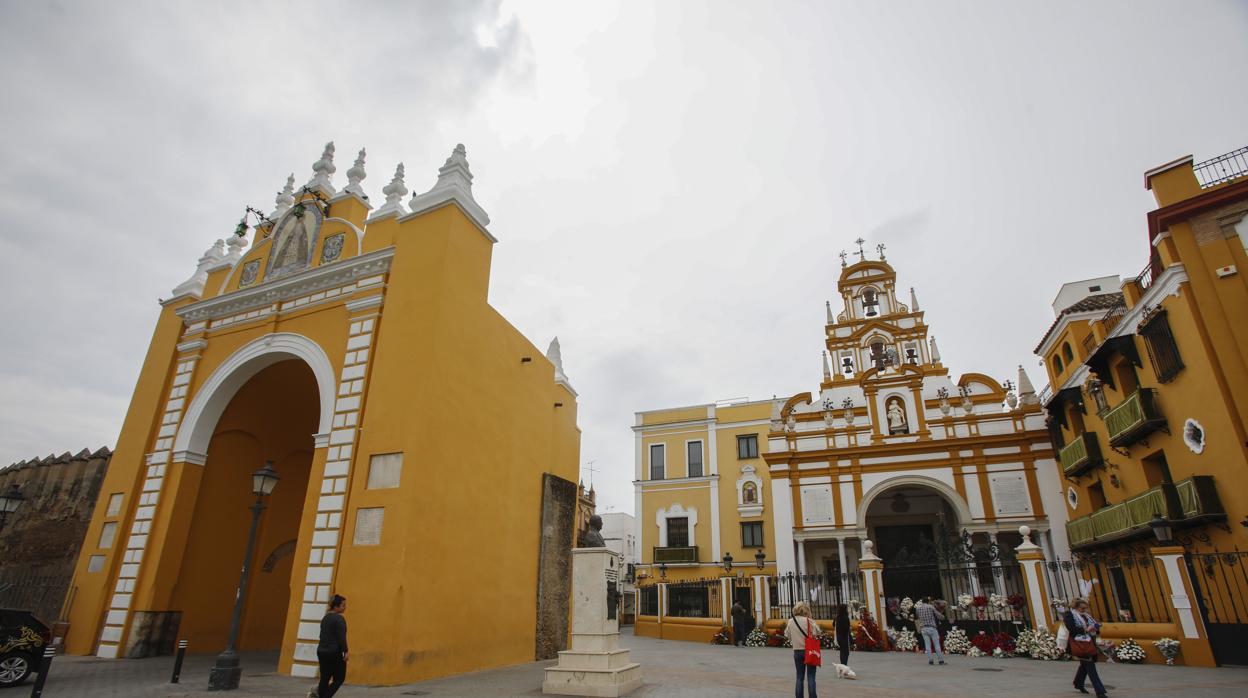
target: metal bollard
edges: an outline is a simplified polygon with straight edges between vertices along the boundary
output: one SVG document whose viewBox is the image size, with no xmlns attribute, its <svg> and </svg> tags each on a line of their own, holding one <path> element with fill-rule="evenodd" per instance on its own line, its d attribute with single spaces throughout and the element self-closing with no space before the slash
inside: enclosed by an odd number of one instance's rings
<svg viewBox="0 0 1248 698">
<path fill-rule="evenodd" d="M 184 639 L 178 641 L 178 648 L 176 656 L 170 684 L 178 684 L 188 641 Z"/>
<path fill-rule="evenodd" d="M 31 698 L 40 698 L 43 693 L 43 688 L 50 669 L 50 665 L 56 651 L 54 647 L 48 646 L 44 650 L 38 676 L 36 681 L 32 688 Z"/>
</svg>

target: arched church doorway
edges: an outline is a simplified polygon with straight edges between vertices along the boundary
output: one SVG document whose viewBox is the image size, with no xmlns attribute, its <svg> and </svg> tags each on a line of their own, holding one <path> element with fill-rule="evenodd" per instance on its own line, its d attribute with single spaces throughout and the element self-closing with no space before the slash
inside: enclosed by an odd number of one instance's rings
<svg viewBox="0 0 1248 698">
<path fill-rule="evenodd" d="M 957 530 L 959 525 L 957 512 L 941 493 L 930 487 L 918 484 L 901 484 L 882 491 L 869 503 L 866 516 L 869 537 L 875 542 L 875 551 L 885 563 L 883 578 L 886 597 L 915 598 L 927 596 L 940 597 L 942 592 L 938 561 L 941 556 L 939 550 L 950 530 Z"/>
<path fill-rule="evenodd" d="M 211 429 L 190 523 L 169 606 L 181 612 L 179 636 L 192 640 L 201 651 L 219 651 L 226 642 L 251 516 L 252 495 L 251 474 L 270 458 L 281 478 L 260 518 L 238 642 L 239 650 L 277 650 L 281 645 L 292 588 L 291 569 L 304 508 L 320 409 L 317 379 L 308 364 L 298 359 L 285 359 L 263 367 L 238 388 Z"/>
</svg>

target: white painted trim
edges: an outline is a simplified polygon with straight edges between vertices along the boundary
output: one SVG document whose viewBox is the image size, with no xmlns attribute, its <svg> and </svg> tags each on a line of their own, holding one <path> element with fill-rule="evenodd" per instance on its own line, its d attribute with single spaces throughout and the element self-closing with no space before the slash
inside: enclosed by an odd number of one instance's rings
<svg viewBox="0 0 1248 698">
<path fill-rule="evenodd" d="M 314 448 L 320 448 L 329 447 L 331 432 L 322 432 L 313 434 Z"/>
<path fill-rule="evenodd" d="M 177 344 L 176 347 L 178 353 L 185 353 L 200 350 L 207 347 L 207 341 L 203 339 L 196 339 Z"/>
<path fill-rule="evenodd" d="M 324 266 L 320 266 L 216 297 L 189 304 L 175 311 L 186 323 L 214 319 L 276 304 L 320 291 L 347 284 L 358 279 L 381 274 L 388 270 L 395 252 L 394 246 Z"/>
<path fill-rule="evenodd" d="M 772 480 L 771 487 L 773 502 L 773 522 L 776 548 L 775 557 L 778 574 L 785 574 L 796 571 L 795 566 L 793 531 L 794 523 L 790 484 L 788 479 L 780 478 Z"/>
<path fill-rule="evenodd" d="M 383 295 L 378 294 L 348 301 L 344 304 L 348 311 L 352 313 L 374 307 L 380 307 L 384 299 Z"/>
<path fill-rule="evenodd" d="M 688 518 L 689 533 L 689 546 L 696 546 L 696 528 L 698 517 L 696 507 L 683 508 L 679 503 L 673 503 L 670 507 L 656 511 L 656 524 L 659 529 L 659 547 L 668 547 L 668 541 L 667 518 Z"/>
<path fill-rule="evenodd" d="M 240 348 L 218 366 L 195 394 L 188 406 L 173 445 L 175 456 L 180 452 L 205 453 L 218 420 L 230 401 L 241 387 L 259 371 L 280 361 L 293 358 L 303 360 L 312 371 L 317 381 L 320 403 L 320 421 L 317 433 L 331 432 L 336 397 L 337 375 L 325 352 L 312 339 L 293 333 L 276 333 L 261 337 Z"/>
<path fill-rule="evenodd" d="M 712 560 L 719 560 L 721 557 L 719 487 L 718 477 L 711 481 L 710 492 L 711 522 L 712 556 Z"/>
<path fill-rule="evenodd" d="M 174 450 L 172 453 L 172 463 L 182 462 L 202 466 L 206 463 L 206 453 L 187 450 Z"/>
<path fill-rule="evenodd" d="M 903 485 L 909 485 L 927 487 L 934 490 L 939 494 L 953 507 L 959 518 L 958 525 L 969 524 L 974 518 L 966 500 L 963 499 L 953 487 L 935 478 L 919 475 L 901 475 L 885 479 L 864 492 L 862 499 L 857 504 L 857 517 L 856 526 L 861 530 L 867 530 L 866 518 L 868 509 L 873 500 L 886 490 Z"/>
<path fill-rule="evenodd" d="M 1200 637 L 1197 626 L 1197 621 L 1192 609 L 1191 599 L 1186 595 L 1186 589 L 1178 563 L 1179 554 L 1156 555 L 1163 564 L 1171 590 L 1171 605 L 1176 610 L 1185 638 L 1195 639 Z"/>
<path fill-rule="evenodd" d="M 708 466 L 705 440 L 700 438 L 698 439 L 689 439 L 684 441 L 685 449 L 686 473 L 686 477 L 702 477 L 708 475 Z M 696 442 L 700 444 L 700 449 L 702 452 L 702 475 L 696 476 L 690 475 L 690 465 L 688 456 L 689 452 L 689 445 Z"/>
<path fill-rule="evenodd" d="M 666 456 L 666 443 L 652 443 L 646 445 L 646 469 L 644 474 L 648 476 L 648 481 L 653 482 L 666 481 L 668 473 L 668 460 Z M 663 450 L 663 478 L 657 480 L 653 476 L 654 472 L 653 463 L 653 450 L 656 446 Z"/>
<path fill-rule="evenodd" d="M 696 426 L 708 426 L 714 424 L 716 420 L 710 419 L 701 419 L 695 420 L 659 424 L 643 425 L 636 425 L 631 428 L 636 432 L 645 432 L 658 429 L 681 428 Z"/>
</svg>

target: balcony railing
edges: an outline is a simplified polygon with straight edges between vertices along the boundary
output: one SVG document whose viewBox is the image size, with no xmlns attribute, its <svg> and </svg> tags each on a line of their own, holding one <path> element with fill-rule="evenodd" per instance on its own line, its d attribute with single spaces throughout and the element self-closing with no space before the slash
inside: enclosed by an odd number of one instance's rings
<svg viewBox="0 0 1248 698">
<path fill-rule="evenodd" d="M 1161 486 L 1157 486 L 1117 504 L 1104 507 L 1090 515 L 1071 520 L 1066 526 L 1071 547 L 1081 547 L 1096 543 L 1106 543 L 1136 537 L 1151 535 L 1150 522 L 1154 516 L 1166 512 L 1165 496 Z M 1172 522 L 1177 528 L 1226 516 L 1211 476 L 1194 476 L 1175 484 L 1182 510 L 1182 519 Z"/>
<path fill-rule="evenodd" d="M 1202 188 L 1207 188 L 1248 174 L 1248 147 L 1244 147 L 1193 165 L 1194 173 Z"/>
<path fill-rule="evenodd" d="M 1142 388 L 1137 390 L 1120 404 L 1107 412 L 1104 417 L 1111 445 L 1116 447 L 1129 445 L 1143 438 L 1166 425 L 1166 419 L 1158 410 L 1155 403 L 1155 390 L 1146 388 Z"/>
<path fill-rule="evenodd" d="M 1068 477 L 1075 477 L 1101 464 L 1103 459 L 1095 433 L 1087 432 L 1077 437 L 1060 450 L 1059 457 L 1062 464 L 1064 474 Z"/>
<path fill-rule="evenodd" d="M 667 563 L 698 563 L 698 558 L 697 546 L 680 546 L 658 547 L 653 547 L 653 560 L 654 564 Z"/>
</svg>

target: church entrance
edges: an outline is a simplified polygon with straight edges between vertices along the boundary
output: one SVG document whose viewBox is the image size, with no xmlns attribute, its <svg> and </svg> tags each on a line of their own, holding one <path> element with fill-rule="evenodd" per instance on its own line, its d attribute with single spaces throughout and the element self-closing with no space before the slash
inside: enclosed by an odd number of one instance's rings
<svg viewBox="0 0 1248 698">
<path fill-rule="evenodd" d="M 320 407 L 316 378 L 306 362 L 296 359 L 279 361 L 260 370 L 239 388 L 212 429 L 194 500 L 191 520 L 169 606 L 181 613 L 178 636 L 189 639 L 198 652 L 218 652 L 225 646 L 252 514 L 252 473 L 271 459 L 280 479 L 261 514 L 238 642 L 238 650 L 276 650 L 281 646 L 292 589 L 303 587 L 290 578 L 301 518 L 304 511 Z"/>
</svg>

